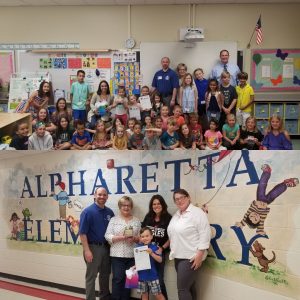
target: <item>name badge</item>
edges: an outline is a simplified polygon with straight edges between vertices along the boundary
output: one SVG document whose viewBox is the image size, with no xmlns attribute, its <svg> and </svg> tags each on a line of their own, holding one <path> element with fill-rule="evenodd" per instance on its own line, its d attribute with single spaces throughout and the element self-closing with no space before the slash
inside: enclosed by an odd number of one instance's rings
<svg viewBox="0 0 300 300">
<path fill-rule="evenodd" d="M 158 80 L 162 80 L 162 76 L 158 76 L 157 79 Z"/>
<path fill-rule="evenodd" d="M 214 119 L 217 115 L 218 114 L 212 113 L 211 112 L 211 117 L 214 117 Z"/>
</svg>

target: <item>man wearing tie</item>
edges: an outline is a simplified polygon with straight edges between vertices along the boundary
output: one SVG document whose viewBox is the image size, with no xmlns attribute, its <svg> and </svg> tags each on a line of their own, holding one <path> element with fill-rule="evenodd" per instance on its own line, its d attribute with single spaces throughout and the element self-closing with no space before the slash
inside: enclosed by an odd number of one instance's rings
<svg viewBox="0 0 300 300">
<path fill-rule="evenodd" d="M 230 80 L 230 84 L 235 87 L 237 84 L 237 76 L 240 72 L 240 70 L 237 64 L 229 63 L 229 51 L 225 49 L 224 49 L 220 51 L 220 60 L 214 67 L 211 73 L 211 74 L 210 78 L 214 78 L 218 80 L 219 84 L 220 82 L 221 74 L 223 71 L 227 71 L 231 74 Z"/>
</svg>

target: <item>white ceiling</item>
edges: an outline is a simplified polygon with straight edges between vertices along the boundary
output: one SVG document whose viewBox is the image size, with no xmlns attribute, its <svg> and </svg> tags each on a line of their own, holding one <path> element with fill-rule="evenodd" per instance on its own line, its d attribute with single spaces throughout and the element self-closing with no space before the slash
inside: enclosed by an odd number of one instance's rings
<svg viewBox="0 0 300 300">
<path fill-rule="evenodd" d="M 69 5 L 126 5 L 130 4 L 135 5 L 146 5 L 161 4 L 159 5 L 168 4 L 184 4 L 193 3 L 197 4 L 230 3 L 240 4 L 253 3 L 300 3 L 300 0 L 0 0 L 0 6 L 46 6 Z"/>
</svg>

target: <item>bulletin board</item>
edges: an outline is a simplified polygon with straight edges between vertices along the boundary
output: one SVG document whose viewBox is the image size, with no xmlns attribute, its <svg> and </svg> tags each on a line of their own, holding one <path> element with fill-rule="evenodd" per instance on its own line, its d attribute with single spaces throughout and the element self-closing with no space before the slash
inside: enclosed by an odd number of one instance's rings
<svg viewBox="0 0 300 300">
<path fill-rule="evenodd" d="M 118 85 L 124 85 L 128 93 L 139 93 L 139 89 L 140 61 L 139 51 L 114 51 L 94 53 L 35 53 L 21 50 L 17 52 L 17 69 L 18 73 L 39 72 L 48 72 L 52 79 L 52 83 L 54 94 L 54 101 L 61 97 L 70 98 L 70 89 L 73 82 L 76 81 L 76 74 L 79 69 L 83 69 L 86 74 L 85 81 L 89 86 L 91 92 L 96 92 L 99 84 L 101 80 L 106 80 L 110 85 L 112 93 L 116 93 Z"/>
<path fill-rule="evenodd" d="M 75 53 L 35 53 L 28 51 L 17 51 L 17 69 L 19 74 L 33 72 L 48 72 L 51 76 L 54 95 L 59 95 L 69 99 L 70 93 L 70 87 L 76 76 L 78 69 L 83 69 L 86 74 L 85 81 L 89 86 L 91 92 L 96 92 L 100 81 L 103 80 L 110 82 L 112 65 L 111 53 Z"/>
<path fill-rule="evenodd" d="M 300 91 L 300 49 L 256 49 L 252 50 L 251 61 L 251 84 L 255 91 L 259 92 L 286 91 Z"/>
</svg>

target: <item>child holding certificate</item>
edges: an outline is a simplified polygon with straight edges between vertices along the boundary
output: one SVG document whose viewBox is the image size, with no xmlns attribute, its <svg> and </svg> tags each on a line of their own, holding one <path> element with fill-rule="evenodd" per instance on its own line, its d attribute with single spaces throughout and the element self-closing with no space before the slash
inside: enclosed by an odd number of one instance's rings
<svg viewBox="0 0 300 300">
<path fill-rule="evenodd" d="M 144 251 L 147 251 L 149 255 L 151 268 L 143 270 L 138 270 L 138 275 L 139 279 L 138 286 L 138 292 L 142 294 L 142 300 L 147 300 L 149 293 L 154 295 L 155 299 L 159 300 L 163 300 L 165 299 L 161 291 L 157 271 L 155 267 L 155 261 L 161 263 L 162 259 L 161 253 L 159 253 L 159 247 L 151 243 L 153 236 L 152 231 L 147 227 L 145 227 L 140 230 L 140 238 L 141 244 L 138 244 L 138 247 L 145 246 L 147 245 L 149 247 Z M 137 261 L 136 264 L 137 266 Z"/>
</svg>

